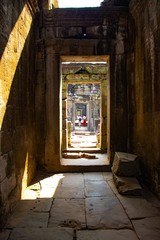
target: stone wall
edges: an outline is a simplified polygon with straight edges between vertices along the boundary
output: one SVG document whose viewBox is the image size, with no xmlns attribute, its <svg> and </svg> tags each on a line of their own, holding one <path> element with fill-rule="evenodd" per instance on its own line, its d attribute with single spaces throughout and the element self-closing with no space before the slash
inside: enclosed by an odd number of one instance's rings
<svg viewBox="0 0 160 240">
<path fill-rule="evenodd" d="M 127 114 L 127 57 L 130 52 L 130 45 L 128 39 L 128 20 L 129 14 L 127 6 L 109 6 L 100 8 L 64 9 L 55 9 L 48 11 L 44 10 L 39 19 L 39 33 L 37 36 L 37 47 L 36 68 L 37 72 L 36 97 L 36 117 L 41 120 L 37 122 L 37 139 L 40 151 L 38 154 L 39 163 L 50 171 L 60 171 L 65 170 L 60 166 L 61 152 L 61 110 L 62 112 L 60 97 L 62 93 L 61 86 L 60 65 L 61 67 L 61 56 L 69 56 L 74 58 L 86 56 L 95 58 L 99 56 L 109 56 L 110 72 L 110 76 L 107 76 L 109 80 L 107 86 L 104 86 L 104 91 L 109 91 L 109 106 L 107 110 L 109 118 L 107 116 L 108 126 L 107 132 L 108 138 L 108 156 L 112 163 L 115 151 L 127 151 L 128 133 L 128 128 L 127 123 L 128 119 Z"/>
<path fill-rule="evenodd" d="M 36 1 L 29 1 L 25 0 L 19 1 L 1 1 L 0 2 L 0 59 L 1 57 L 0 66 L 0 143 L 0 225 L 5 221 L 5 217 L 12 209 L 16 200 L 20 198 L 23 192 L 23 188 L 27 185 L 32 178 L 36 167 L 35 156 L 35 138 L 34 95 L 34 52 L 33 29 L 32 21 L 36 11 L 37 10 Z"/>
<path fill-rule="evenodd" d="M 130 93 L 130 100 L 131 104 L 130 107 L 131 147 L 132 151 L 142 157 L 142 167 L 144 178 L 156 193 L 160 196 L 160 129 L 159 125 L 160 121 L 160 47 L 159 41 L 160 37 L 160 0 L 132 0 L 130 4 L 130 10 L 135 22 L 136 31 L 135 32 L 135 45 L 133 61 L 132 62 L 133 66 L 131 72 L 131 76 L 130 89 L 132 89 Z"/>
</svg>

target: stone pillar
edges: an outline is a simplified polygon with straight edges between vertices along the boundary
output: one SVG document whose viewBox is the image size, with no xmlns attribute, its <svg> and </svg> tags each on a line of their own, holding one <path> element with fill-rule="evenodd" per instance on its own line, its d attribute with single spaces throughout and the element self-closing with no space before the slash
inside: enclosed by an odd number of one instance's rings
<svg viewBox="0 0 160 240">
<path fill-rule="evenodd" d="M 68 121 L 67 125 L 68 123 L 68 146 L 71 146 L 71 121 Z"/>
<path fill-rule="evenodd" d="M 45 117 L 45 83 L 45 62 L 44 55 L 45 57 L 44 51 L 44 47 L 43 42 L 39 42 L 37 45 L 36 54 L 36 65 L 35 63 L 36 71 L 36 75 L 35 94 L 35 113 L 36 127 L 35 125 L 36 133 L 36 159 L 38 163 L 38 164 L 43 165 L 44 163 L 44 156 L 45 148 L 44 150 L 45 144 L 44 140 L 45 125 L 44 127 Z"/>
<path fill-rule="evenodd" d="M 66 117 L 67 113 L 67 99 L 65 98 L 66 99 L 62 99 L 62 151 L 67 150 L 68 144 L 68 138 L 67 135 L 68 137 L 68 132 L 67 119 L 67 115 Z"/>
<path fill-rule="evenodd" d="M 62 80 L 62 151 L 67 150 L 68 143 L 67 140 L 67 134 L 68 136 L 67 127 L 67 86 L 68 86 L 66 82 L 67 81 Z"/>
<path fill-rule="evenodd" d="M 45 150 L 45 166 L 48 170 L 52 170 L 54 171 L 59 167 L 60 163 L 61 148 L 60 145 L 60 95 L 61 97 L 59 74 L 59 55 L 54 51 L 54 47 L 51 45 L 47 46 L 46 47 L 46 129 Z"/>
<path fill-rule="evenodd" d="M 73 130 L 75 130 L 75 102 L 73 100 L 73 115 L 72 113 L 73 119 Z"/>
<path fill-rule="evenodd" d="M 101 116 L 101 148 L 102 150 L 106 150 L 107 148 L 107 80 L 103 80 L 102 82 L 101 89 L 101 107 L 102 111 Z"/>
</svg>

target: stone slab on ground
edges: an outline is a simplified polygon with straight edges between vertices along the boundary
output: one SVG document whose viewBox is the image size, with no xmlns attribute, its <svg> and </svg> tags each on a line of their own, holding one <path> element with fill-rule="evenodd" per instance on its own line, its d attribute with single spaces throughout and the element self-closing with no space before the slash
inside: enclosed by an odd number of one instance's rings
<svg viewBox="0 0 160 240">
<path fill-rule="evenodd" d="M 93 172 L 95 173 L 91 172 L 90 173 L 88 172 L 86 173 L 84 173 L 84 178 L 85 182 L 92 181 L 103 181 L 104 180 L 103 175 L 103 173 L 99 172 Z"/>
<path fill-rule="evenodd" d="M 92 181 L 94 182 L 89 181 L 91 182 L 86 182 L 85 185 L 85 193 L 86 197 L 95 197 L 106 196 L 113 195 L 113 193 L 110 188 L 106 181 Z"/>
<path fill-rule="evenodd" d="M 73 231 L 72 229 L 64 228 L 29 228 L 25 229 L 20 228 L 16 228 L 12 231 L 11 235 L 8 240 L 37 240 L 35 239 L 42 240 L 65 240 L 73 240 Z"/>
<path fill-rule="evenodd" d="M 107 228 L 112 229 L 129 228 L 133 228 L 132 227 L 131 223 L 126 214 L 122 206 L 115 196 L 110 196 L 106 197 L 92 197 L 86 198 L 86 213 L 87 225 L 88 229 L 98 229 L 103 228 L 103 229 Z"/>
<path fill-rule="evenodd" d="M 141 197 L 130 197 L 118 195 L 117 196 L 122 204 L 130 219 L 138 219 L 148 217 L 156 216 L 160 216 L 160 211 L 156 208 L 150 203 L 143 198 Z"/>
<path fill-rule="evenodd" d="M 50 210 L 53 199 L 51 198 L 46 199 L 46 198 L 44 199 L 40 198 L 42 199 L 28 200 L 21 200 L 17 202 L 17 205 L 15 211 L 18 212 L 49 212 Z"/>
<path fill-rule="evenodd" d="M 103 174 L 104 180 L 109 181 L 113 179 L 113 175 L 112 172 L 103 172 Z"/>
<path fill-rule="evenodd" d="M 140 171 L 139 160 L 137 156 L 133 154 L 121 152 L 116 152 L 115 154 L 113 163 L 112 168 L 112 172 L 115 174 L 119 176 L 130 177 L 136 177 L 140 176 Z"/>
<path fill-rule="evenodd" d="M 159 240 L 160 238 L 160 217 L 150 217 L 152 218 L 148 218 L 137 220 L 133 220 L 132 222 L 134 226 L 136 232 L 140 240 L 144 240 L 142 239 L 149 240 Z"/>
<path fill-rule="evenodd" d="M 108 181 L 107 180 L 109 187 L 110 185 L 111 190 L 115 193 L 114 194 L 118 195 L 116 194 L 120 194 L 119 193 L 116 187 L 113 179 L 112 179 Z"/>
<path fill-rule="evenodd" d="M 83 185 L 82 188 L 76 187 L 58 187 L 55 192 L 54 197 L 55 198 L 63 198 L 61 199 L 68 198 L 85 198 Z"/>
<path fill-rule="evenodd" d="M 49 217 L 49 213 L 30 212 L 29 212 L 15 212 L 9 219 L 7 224 L 6 227 L 9 228 L 24 228 L 35 227 L 39 228 L 43 227 L 47 227 Z"/>
<path fill-rule="evenodd" d="M 82 188 L 84 187 L 84 183 L 83 174 L 79 173 L 64 173 L 63 176 L 62 183 L 62 187 L 77 187 Z"/>
<path fill-rule="evenodd" d="M 77 240 L 110 240 L 138 240 L 138 239 L 134 231 L 127 229 L 125 230 L 98 230 L 90 231 L 92 230 L 81 231 L 77 231 Z"/>
<path fill-rule="evenodd" d="M 48 227 L 58 226 L 67 227 L 71 227 L 81 229 L 86 227 L 85 216 L 85 200 L 83 199 L 55 199 L 51 209 L 49 222 Z"/>
<path fill-rule="evenodd" d="M 113 176 L 115 184 L 119 193 L 123 195 L 127 195 L 136 196 L 142 195 L 142 188 L 139 183 L 137 179 L 133 177 L 122 177 L 118 176 L 113 173 Z"/>
</svg>

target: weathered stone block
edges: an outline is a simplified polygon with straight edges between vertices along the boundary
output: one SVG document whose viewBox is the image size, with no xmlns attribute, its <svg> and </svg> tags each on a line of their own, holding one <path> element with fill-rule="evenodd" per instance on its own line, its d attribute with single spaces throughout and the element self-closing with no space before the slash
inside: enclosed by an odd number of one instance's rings
<svg viewBox="0 0 160 240">
<path fill-rule="evenodd" d="M 12 132 L 10 131 L 2 131 L 0 134 L 1 149 L 2 153 L 6 153 L 12 150 Z"/>
<path fill-rule="evenodd" d="M 125 195 L 138 196 L 142 194 L 142 189 L 137 179 L 132 177 L 120 177 L 114 174 L 113 173 L 113 178 L 118 191 L 120 194 Z"/>
<path fill-rule="evenodd" d="M 2 181 L 1 186 L 1 190 L 3 194 L 2 197 L 2 201 L 4 202 L 9 199 L 8 198 L 8 197 L 13 189 L 16 187 L 16 178 L 15 174 L 11 174 L 13 175 L 8 178 L 6 178 Z"/>
<path fill-rule="evenodd" d="M 6 154 L 0 157 L 0 183 L 3 181 L 6 176 L 6 171 L 8 156 L 8 154 Z"/>
<path fill-rule="evenodd" d="M 117 175 L 119 176 L 130 177 L 135 177 L 140 176 L 141 171 L 140 170 L 139 160 L 137 156 L 133 154 L 120 152 L 116 152 L 114 158 L 112 169 L 112 172 Z"/>
</svg>

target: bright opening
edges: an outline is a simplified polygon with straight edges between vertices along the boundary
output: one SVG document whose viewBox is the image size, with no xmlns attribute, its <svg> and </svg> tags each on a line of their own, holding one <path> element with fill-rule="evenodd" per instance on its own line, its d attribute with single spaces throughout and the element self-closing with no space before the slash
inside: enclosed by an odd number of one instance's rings
<svg viewBox="0 0 160 240">
<path fill-rule="evenodd" d="M 100 91 L 100 84 L 86 83 L 85 84 L 79 83 L 68 84 L 67 109 L 67 120 L 72 123 L 71 124 L 71 131 L 70 146 L 68 147 L 77 148 L 99 148 L 99 144 L 97 140 L 98 135 L 99 137 L 100 131 L 100 112 L 101 106 L 100 101 L 101 103 L 100 96 L 101 98 Z"/>
<path fill-rule="evenodd" d="M 102 1 L 103 3 L 103 0 L 83 0 L 79 1 L 73 0 L 60 0 L 58 1 L 59 3 L 59 8 L 74 8 L 89 7 L 99 7 Z"/>
</svg>

